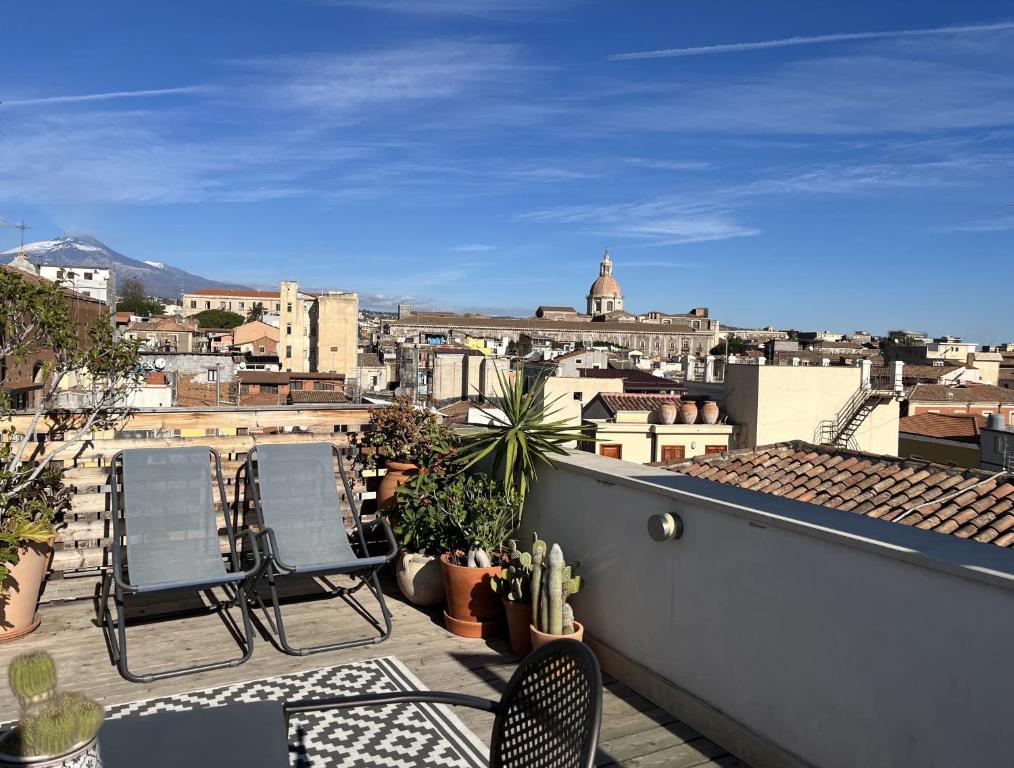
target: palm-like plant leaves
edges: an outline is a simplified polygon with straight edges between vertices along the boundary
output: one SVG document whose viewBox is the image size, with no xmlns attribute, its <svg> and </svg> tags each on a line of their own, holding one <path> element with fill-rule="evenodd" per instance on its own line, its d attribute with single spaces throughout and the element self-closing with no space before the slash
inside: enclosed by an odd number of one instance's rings
<svg viewBox="0 0 1014 768">
<path fill-rule="evenodd" d="M 491 405 L 503 413 L 498 413 L 482 406 L 478 408 L 490 418 L 490 423 L 481 432 L 465 437 L 460 452 L 463 468 L 468 469 L 492 455 L 494 476 L 503 476 L 506 492 L 511 495 L 516 494 L 522 504 L 531 485 L 536 480 L 539 465 L 554 466 L 553 455 L 566 455 L 565 443 L 589 439 L 580 430 L 576 430 L 564 420 L 549 420 L 558 410 L 549 410 L 553 404 L 544 401 L 545 378 L 541 377 L 525 392 L 523 376 L 518 375 L 512 385 L 506 375 L 497 370 L 500 395 L 494 399 Z"/>
</svg>

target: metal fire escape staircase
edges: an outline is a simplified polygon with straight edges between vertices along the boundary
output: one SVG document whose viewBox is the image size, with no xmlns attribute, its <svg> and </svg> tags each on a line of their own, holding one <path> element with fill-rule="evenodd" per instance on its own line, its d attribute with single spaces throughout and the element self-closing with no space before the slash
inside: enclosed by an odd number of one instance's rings
<svg viewBox="0 0 1014 768">
<path fill-rule="evenodd" d="M 894 398 L 896 394 L 888 380 L 872 376 L 870 382 L 864 382 L 841 408 L 834 420 L 826 420 L 818 426 L 820 444 L 859 450 L 855 435 L 868 417 L 879 405 Z"/>
</svg>

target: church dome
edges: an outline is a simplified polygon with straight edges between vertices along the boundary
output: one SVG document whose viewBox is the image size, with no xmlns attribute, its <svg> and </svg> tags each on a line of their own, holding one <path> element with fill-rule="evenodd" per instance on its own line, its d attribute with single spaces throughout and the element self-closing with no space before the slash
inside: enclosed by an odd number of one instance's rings
<svg viewBox="0 0 1014 768">
<path fill-rule="evenodd" d="M 608 250 L 606 250 L 600 263 L 600 274 L 591 287 L 587 299 L 587 314 L 594 316 L 623 309 L 623 299 L 621 287 L 612 273 L 612 262 Z"/>
</svg>

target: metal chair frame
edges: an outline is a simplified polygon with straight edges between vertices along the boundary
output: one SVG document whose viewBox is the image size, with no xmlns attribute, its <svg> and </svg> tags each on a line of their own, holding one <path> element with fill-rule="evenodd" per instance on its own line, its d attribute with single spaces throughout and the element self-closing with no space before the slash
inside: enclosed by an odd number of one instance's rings
<svg viewBox="0 0 1014 768">
<path fill-rule="evenodd" d="M 342 450 L 334 444 L 329 444 L 333 458 L 337 463 L 342 484 L 352 512 L 360 560 L 368 557 L 365 533 L 381 525 L 390 548 L 381 561 L 365 567 L 357 566 L 355 562 L 320 564 L 309 567 L 288 564 L 281 559 L 274 531 L 266 525 L 255 468 L 257 446 L 253 447 L 247 455 L 246 463 L 237 474 L 237 490 L 241 482 L 245 490 L 242 508 L 247 509 L 252 500 L 258 531 L 254 536 L 256 543 L 264 547 L 262 565 L 248 581 L 247 592 L 260 608 L 280 650 L 290 655 L 303 656 L 321 652 L 381 643 L 390 637 L 393 628 L 392 617 L 379 584 L 378 571 L 397 555 L 397 543 L 388 521 L 382 517 L 364 524 L 361 519 L 344 466 Z M 371 637 L 295 648 L 288 640 L 285 630 L 281 599 L 278 590 L 278 578 L 286 575 L 303 575 L 318 579 L 326 587 L 324 598 L 340 597 L 380 634 Z M 364 586 L 379 603 L 383 625 L 354 595 Z M 326 576 L 339 574 L 354 577 L 360 582 L 351 588 L 330 583 Z M 270 613 L 257 588 L 262 580 L 266 580 L 272 609 Z M 246 477 L 242 482 L 239 475 L 245 470 Z M 237 518 L 240 504 L 237 497 Z M 335 513 L 342 515 L 340 506 Z"/>
<path fill-rule="evenodd" d="M 110 468 L 110 503 L 112 523 L 112 543 L 110 547 L 112 567 L 104 570 L 99 601 L 99 621 L 107 635 L 111 654 L 122 676 L 132 682 L 145 683 L 183 675 L 239 666 L 251 657 L 253 646 L 253 631 L 248 608 L 244 583 L 261 565 L 255 540 L 249 531 L 242 532 L 251 544 L 255 559 L 253 567 L 247 571 L 241 570 L 236 543 L 236 533 L 225 508 L 226 496 L 219 451 L 209 447 L 208 451 L 214 462 L 229 547 L 228 554 L 231 571 L 219 578 L 186 580 L 149 587 L 131 584 L 123 575 L 125 543 L 122 516 L 124 512 L 122 504 L 126 486 L 121 494 L 118 487 L 122 468 L 123 450 L 114 455 Z M 131 671 L 128 664 L 125 601 L 126 595 L 149 594 L 187 588 L 206 590 L 213 598 L 212 587 L 221 587 L 230 597 L 227 601 L 215 600 L 209 611 L 227 616 L 229 607 L 239 607 L 243 622 L 242 637 L 234 622 L 225 621 L 243 651 L 238 658 L 138 675 Z M 110 593 L 114 596 L 115 618 L 109 608 Z M 126 567 L 129 571 L 129 553 Z"/>
<path fill-rule="evenodd" d="M 463 694 L 428 691 L 410 691 L 287 702 L 283 706 L 287 730 L 293 715 L 304 713 L 368 706 L 404 703 L 432 704 L 462 706 L 493 713 L 495 717 L 490 749 L 490 768 L 521 768 L 521 764 L 504 755 L 506 730 L 512 705 L 523 697 L 522 684 L 538 672 L 547 657 L 555 655 L 570 656 L 589 678 L 590 700 L 586 717 L 589 721 L 586 738 L 566 763 L 552 763 L 570 768 L 594 768 L 602 711 L 602 684 L 601 673 L 596 657 L 586 645 L 575 640 L 563 638 L 549 643 L 528 655 L 517 667 L 499 701 Z M 560 729 L 572 728 L 574 723 L 560 722 L 555 725 Z M 544 760 L 538 765 L 548 765 Z"/>
</svg>

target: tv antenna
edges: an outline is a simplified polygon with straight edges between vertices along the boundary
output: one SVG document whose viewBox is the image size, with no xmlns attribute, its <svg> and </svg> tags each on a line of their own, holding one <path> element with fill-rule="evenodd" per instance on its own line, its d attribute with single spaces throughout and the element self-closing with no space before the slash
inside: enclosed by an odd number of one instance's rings
<svg viewBox="0 0 1014 768">
<path fill-rule="evenodd" d="M 25 224 L 23 220 L 14 225 L 16 229 L 20 230 L 20 250 L 23 256 L 24 248 L 24 243 L 25 231 L 32 228 L 29 225 Z"/>
</svg>

